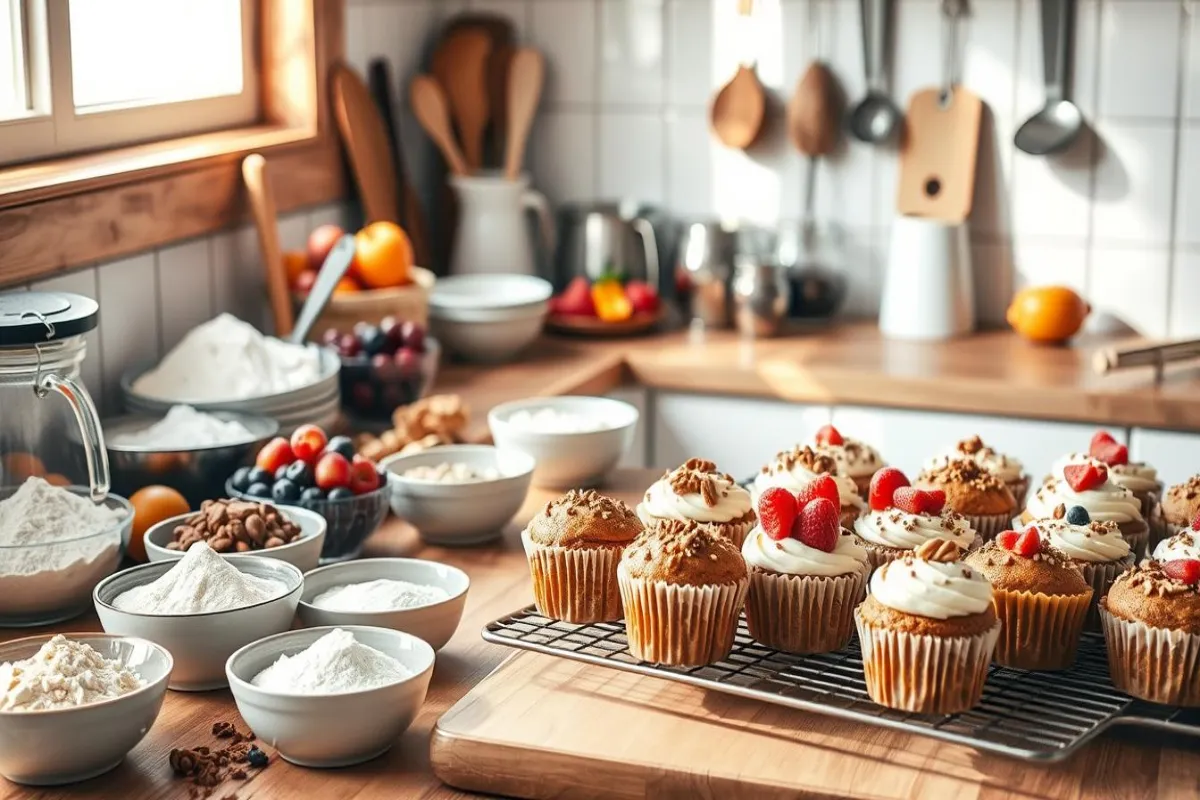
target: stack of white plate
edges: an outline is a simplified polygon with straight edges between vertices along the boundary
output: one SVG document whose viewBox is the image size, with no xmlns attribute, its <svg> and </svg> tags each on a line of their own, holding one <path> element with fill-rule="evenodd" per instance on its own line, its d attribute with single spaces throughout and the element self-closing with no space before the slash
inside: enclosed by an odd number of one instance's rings
<svg viewBox="0 0 1200 800">
<path fill-rule="evenodd" d="M 467 361 L 496 362 L 510 360 L 536 339 L 542 330 L 552 290 L 551 283 L 537 277 L 515 274 L 494 274 L 490 275 L 467 275 L 439 278 L 430 297 L 430 330 L 446 348 Z"/>
<path fill-rule="evenodd" d="M 287 392 L 229 401 L 195 401 L 184 398 L 168 399 L 153 397 L 138 393 L 132 387 L 148 367 L 144 367 L 125 374 L 120 382 L 126 410 L 133 413 L 161 416 L 173 405 L 186 404 L 203 411 L 223 411 L 265 416 L 275 419 L 279 423 L 282 436 L 303 424 L 315 424 L 325 428 L 333 427 L 338 420 L 340 408 L 339 373 L 341 359 L 334 353 L 323 348 L 320 352 L 321 376 L 316 382 Z"/>
</svg>

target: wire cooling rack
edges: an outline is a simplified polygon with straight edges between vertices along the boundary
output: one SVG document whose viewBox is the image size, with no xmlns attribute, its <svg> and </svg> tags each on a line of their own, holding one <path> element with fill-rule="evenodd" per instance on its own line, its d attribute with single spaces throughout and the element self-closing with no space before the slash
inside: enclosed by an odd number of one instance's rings
<svg viewBox="0 0 1200 800">
<path fill-rule="evenodd" d="M 763 647 L 751 638 L 742 619 L 732 652 L 725 661 L 697 668 L 668 667 L 636 661 L 628 652 L 624 622 L 577 625 L 549 619 L 530 606 L 486 625 L 482 637 L 489 642 L 683 683 L 812 712 L 816 712 L 923 735 L 1029 761 L 1061 761 L 1106 728 L 1116 724 L 1140 724 L 1200 736 L 1200 712 L 1139 702 L 1115 690 L 1110 681 L 1102 636 L 1085 633 L 1075 666 L 1064 672 L 1030 672 L 992 665 L 980 704 L 968 712 L 943 716 L 925 716 L 887 709 L 870 701 L 864 684 L 860 651 L 856 639 L 844 650 L 831 654 L 798 656 Z"/>
</svg>

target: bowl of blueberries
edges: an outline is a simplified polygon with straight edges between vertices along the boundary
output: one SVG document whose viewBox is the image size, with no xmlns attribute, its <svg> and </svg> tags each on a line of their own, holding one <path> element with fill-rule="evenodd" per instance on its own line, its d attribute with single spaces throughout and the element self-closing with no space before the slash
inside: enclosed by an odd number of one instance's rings
<svg viewBox="0 0 1200 800">
<path fill-rule="evenodd" d="M 350 438 L 345 436 L 330 437 L 317 425 L 305 425 L 296 429 L 290 438 L 276 437 L 259 449 L 254 466 L 240 468 L 228 479 L 225 489 L 230 498 L 269 502 L 282 506 L 298 506 L 320 514 L 327 522 L 327 532 L 320 559 L 322 564 L 352 559 L 360 554 L 365 541 L 382 523 L 389 510 L 388 473 L 357 453 Z"/>
<path fill-rule="evenodd" d="M 402 321 L 390 316 L 382 319 L 378 325 L 362 322 L 357 323 L 351 332 L 327 329 L 321 337 L 322 343 L 336 352 L 341 360 L 339 379 L 343 409 L 357 417 L 367 419 L 387 419 L 398 406 L 407 405 L 419 399 L 433 382 L 437 369 L 441 349 L 437 340 L 427 335 L 424 326 L 412 321 Z"/>
</svg>

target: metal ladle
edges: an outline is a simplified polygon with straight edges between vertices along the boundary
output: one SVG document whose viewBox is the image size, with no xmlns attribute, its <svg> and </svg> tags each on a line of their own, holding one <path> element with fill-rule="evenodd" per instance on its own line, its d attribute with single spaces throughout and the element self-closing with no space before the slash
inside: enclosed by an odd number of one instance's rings
<svg viewBox="0 0 1200 800">
<path fill-rule="evenodd" d="M 1014 140 L 1019 149 L 1032 155 L 1045 155 L 1063 150 L 1077 137 L 1083 126 L 1083 117 L 1078 107 L 1067 99 L 1067 55 L 1072 25 L 1072 0 L 1040 0 L 1044 77 L 1046 101 L 1044 107 L 1023 123 L 1016 133 Z"/>
<path fill-rule="evenodd" d="M 890 20 L 890 0 L 860 0 L 860 10 L 863 45 L 863 54 L 867 85 L 867 94 L 851 111 L 849 122 L 850 132 L 859 140 L 869 143 L 882 143 L 891 138 L 897 129 L 902 114 L 886 92 L 884 72 L 885 49 Z"/>
</svg>

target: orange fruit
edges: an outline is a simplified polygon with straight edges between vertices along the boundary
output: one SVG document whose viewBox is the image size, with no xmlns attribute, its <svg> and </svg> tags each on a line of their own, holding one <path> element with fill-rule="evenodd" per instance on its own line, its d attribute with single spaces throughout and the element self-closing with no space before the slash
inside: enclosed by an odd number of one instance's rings
<svg viewBox="0 0 1200 800">
<path fill-rule="evenodd" d="M 1042 286 L 1022 289 L 1014 297 L 1006 313 L 1006 318 L 1011 327 L 1023 337 L 1037 343 L 1060 343 L 1069 339 L 1078 332 L 1090 310 L 1090 306 L 1075 292 L 1068 287 L 1058 286 Z"/>
<path fill-rule="evenodd" d="M 355 276 L 362 285 L 368 288 L 385 288 L 405 285 L 411 282 L 411 272 L 413 264 L 413 254 L 411 242 L 404 230 L 394 223 L 386 221 L 371 222 L 355 235 L 355 255 L 352 268 Z"/>
<path fill-rule="evenodd" d="M 308 254 L 302 251 L 288 251 L 283 254 L 283 262 L 287 279 L 289 285 L 293 284 L 298 278 L 301 273 L 308 269 Z"/>
<path fill-rule="evenodd" d="M 42 461 L 36 456 L 30 453 L 18 451 L 6 454 L 1 461 L 5 473 L 11 482 L 15 483 L 26 479 L 32 476 L 42 476 L 46 475 L 46 469 Z"/>
<path fill-rule="evenodd" d="M 60 487 L 66 487 L 72 485 L 72 482 L 65 476 L 59 473 L 51 473 L 44 476 L 45 480 L 52 485 Z"/>
<path fill-rule="evenodd" d="M 340 295 L 353 294 L 361 291 L 361 287 L 353 277 L 347 275 L 340 278 L 333 291 L 334 296 Z"/>
<path fill-rule="evenodd" d="M 147 560 L 144 538 L 146 531 L 155 524 L 174 516 L 188 513 L 190 509 L 188 502 L 177 490 L 161 485 L 150 485 L 136 491 L 129 499 L 134 511 L 132 530 L 127 551 L 129 556 L 140 563 Z"/>
</svg>

